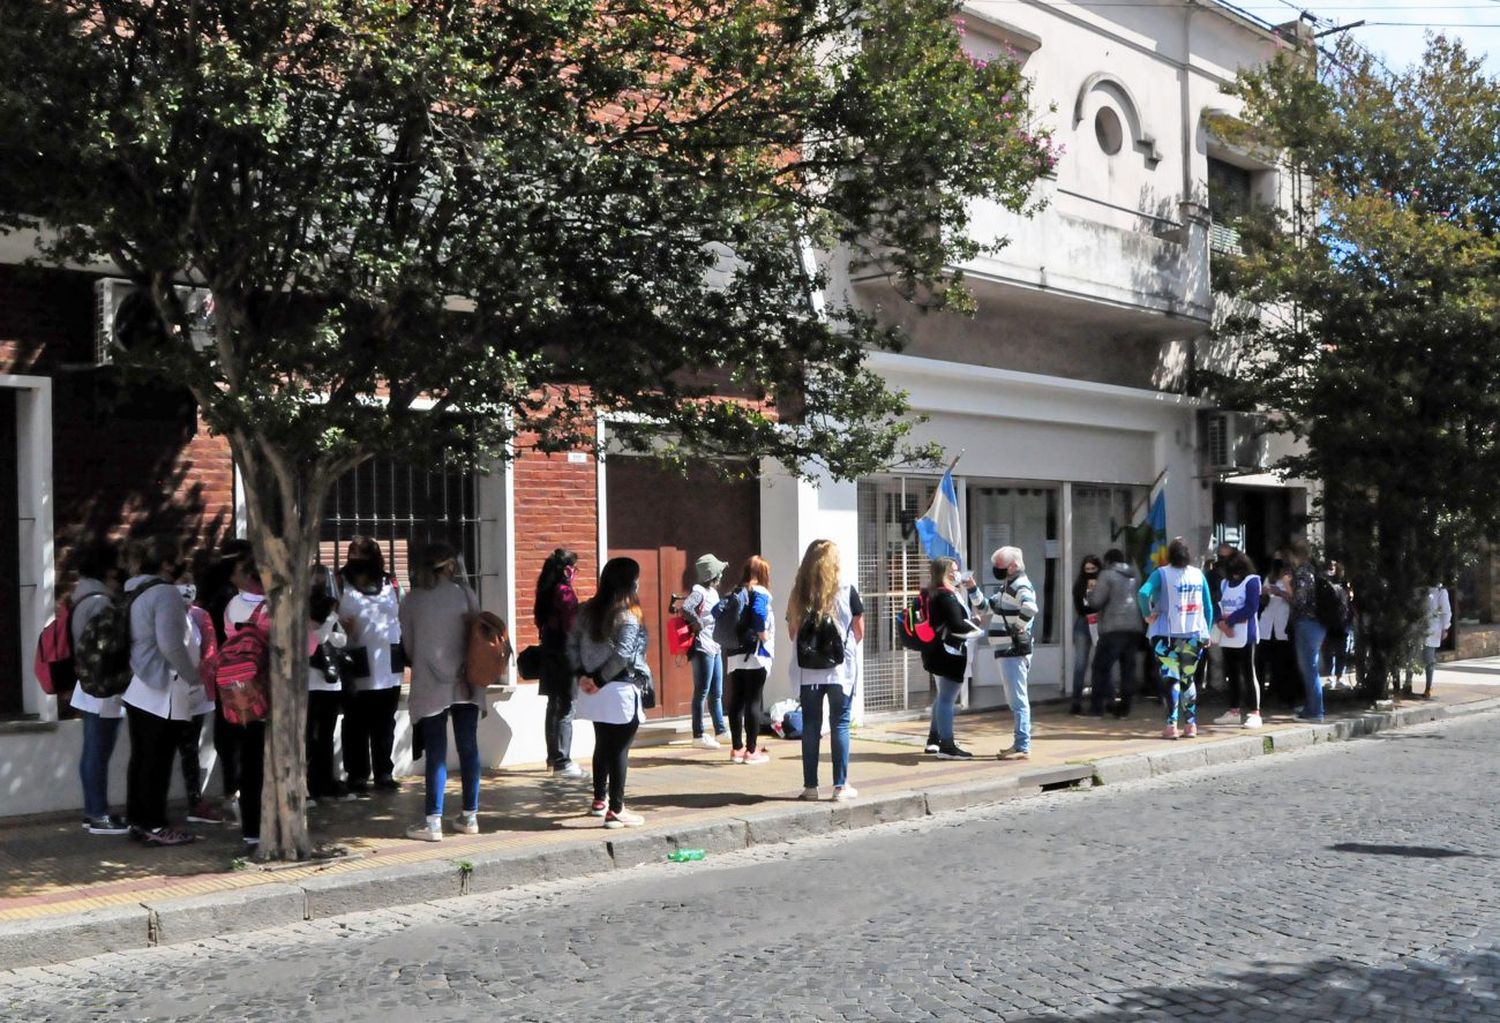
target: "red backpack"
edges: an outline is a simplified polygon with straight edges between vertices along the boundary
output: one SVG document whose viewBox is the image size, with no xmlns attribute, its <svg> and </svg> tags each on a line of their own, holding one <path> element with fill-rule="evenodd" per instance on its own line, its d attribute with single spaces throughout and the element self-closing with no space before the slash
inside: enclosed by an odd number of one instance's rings
<svg viewBox="0 0 1500 1023">
<path fill-rule="evenodd" d="M 269 713 L 269 669 L 270 637 L 263 604 L 222 644 L 214 658 L 203 662 L 202 669 L 205 674 L 211 673 L 223 716 L 231 724 L 244 725 L 265 720 Z"/>
<path fill-rule="evenodd" d="M 55 617 L 44 626 L 37 641 L 33 667 L 35 676 L 45 694 L 56 695 L 65 691 L 77 683 L 77 676 L 74 666 L 71 627 L 72 606 L 70 600 L 64 599 L 58 603 Z"/>
</svg>

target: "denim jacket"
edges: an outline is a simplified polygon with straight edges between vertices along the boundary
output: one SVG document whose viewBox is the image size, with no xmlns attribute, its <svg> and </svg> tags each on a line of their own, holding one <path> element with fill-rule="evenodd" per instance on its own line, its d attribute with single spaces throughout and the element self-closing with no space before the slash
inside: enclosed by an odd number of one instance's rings
<svg viewBox="0 0 1500 1023">
<path fill-rule="evenodd" d="M 601 682 L 609 682 L 625 677 L 651 676 L 646 659 L 649 638 L 645 626 L 628 611 L 622 611 L 613 624 L 608 639 L 602 642 L 593 638 L 588 627 L 588 614 L 586 610 L 579 614 L 568 640 L 568 655 L 571 666 L 579 674 L 591 675 Z"/>
</svg>

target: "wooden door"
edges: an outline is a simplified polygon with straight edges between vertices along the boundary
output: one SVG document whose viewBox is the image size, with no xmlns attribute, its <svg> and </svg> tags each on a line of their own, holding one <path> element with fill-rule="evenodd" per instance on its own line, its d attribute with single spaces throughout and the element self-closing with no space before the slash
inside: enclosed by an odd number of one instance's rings
<svg viewBox="0 0 1500 1023">
<path fill-rule="evenodd" d="M 649 718 L 673 717 L 690 713 L 692 690 L 691 668 L 684 658 L 672 656 L 668 649 L 665 631 L 667 599 L 673 591 L 672 580 L 681 578 L 684 565 L 683 552 L 672 548 L 611 550 L 610 557 L 633 557 L 641 566 L 639 592 L 645 625 L 650 639 L 647 656 L 657 690 L 657 707 L 647 712 Z"/>
<path fill-rule="evenodd" d="M 645 457 L 612 456 L 606 464 L 606 489 L 609 555 L 635 558 L 642 566 L 640 597 L 651 639 L 649 661 L 657 684 L 658 706 L 649 717 L 676 717 L 691 714 L 692 680 L 690 664 L 668 653 L 664 625 L 671 595 L 689 593 L 694 580 L 693 563 L 702 555 L 710 552 L 730 563 L 725 575 L 732 586 L 746 558 L 758 550 L 758 481 L 753 478 L 726 481 L 708 470 L 690 470 L 687 475 Z"/>
</svg>

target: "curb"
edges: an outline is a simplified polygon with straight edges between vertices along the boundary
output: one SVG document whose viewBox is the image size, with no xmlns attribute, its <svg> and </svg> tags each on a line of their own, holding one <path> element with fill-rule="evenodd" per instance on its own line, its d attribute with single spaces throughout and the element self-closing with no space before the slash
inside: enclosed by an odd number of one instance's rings
<svg viewBox="0 0 1500 1023">
<path fill-rule="evenodd" d="M 540 849 L 504 849 L 472 852 L 463 858 L 366 869 L 179 899 L 163 900 L 0 925 L 0 970 L 57 963 L 99 954 L 191 941 L 228 933 L 242 933 L 345 914 L 507 889 L 538 882 L 583 877 L 660 861 L 677 848 L 697 848 L 722 853 L 996 803 L 1064 787 L 1103 786 L 1237 762 L 1325 742 L 1346 740 L 1413 725 L 1500 710 L 1500 697 L 1460 705 L 1401 708 L 1207 744 L 1182 746 L 1033 769 L 918 791 L 873 795 L 847 804 L 795 802 L 722 820 Z"/>
</svg>

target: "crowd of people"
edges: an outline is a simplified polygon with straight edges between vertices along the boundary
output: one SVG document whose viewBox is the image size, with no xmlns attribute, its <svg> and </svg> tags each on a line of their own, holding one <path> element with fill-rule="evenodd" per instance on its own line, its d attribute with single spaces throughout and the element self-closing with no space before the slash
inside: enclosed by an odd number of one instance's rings
<svg viewBox="0 0 1500 1023">
<path fill-rule="evenodd" d="M 190 558 L 175 537 L 150 537 L 127 546 L 99 543 L 77 551 L 68 629 L 76 652 L 96 641 L 89 621 L 106 612 L 118 614 L 128 635 L 128 686 L 102 698 L 77 685 L 68 700 L 83 721 L 84 741 L 79 766 L 87 834 L 127 835 L 149 846 L 178 846 L 196 840 L 193 832 L 168 820 L 174 761 L 180 760 L 190 824 L 238 823 L 247 851 L 259 844 L 266 720 L 245 718 L 224 694 L 225 665 L 247 648 L 268 661 L 270 627 L 264 587 L 249 542 L 237 540 Z M 374 539 L 355 537 L 338 572 L 314 565 L 307 626 L 306 803 L 365 799 L 401 788 L 394 776 L 397 713 L 405 680 L 414 758 L 425 758 L 424 816 L 405 831 L 412 840 L 440 841 L 445 829 L 477 834 L 481 769 L 477 725 L 487 710 L 484 692 L 466 681 L 465 659 L 479 600 L 465 581 L 460 555 L 444 542 L 430 545 L 412 562 L 412 589 L 403 591 Z M 636 561 L 619 557 L 605 563 L 590 598 L 581 602 L 574 585 L 578 556 L 559 548 L 542 565 L 534 600 L 548 767 L 563 778 L 585 774 L 571 755 L 575 718 L 593 723 L 592 813 L 608 828 L 638 826 L 644 819 L 624 806 L 629 752 L 654 693 Z M 759 555 L 746 559 L 734 591 L 720 595 L 726 563 L 708 554 L 696 563 L 698 582 L 683 613 L 696 625 L 693 649 L 697 742 L 715 749 L 730 736 L 732 762 L 764 764 L 762 692 L 777 651 L 770 564 Z M 803 799 L 819 799 L 819 762 L 825 705 L 831 734 L 832 799 L 855 798 L 848 776 L 850 704 L 858 678 L 857 649 L 863 638 L 863 607 L 857 588 L 843 583 L 838 548 L 828 540 L 810 544 L 795 578 L 784 627 L 805 718 Z M 131 733 L 124 817 L 110 813 L 109 768 L 122 719 Z M 222 780 L 222 801 L 208 798 L 199 755 L 203 729 L 209 722 Z M 449 822 L 444 819 L 450 727 L 461 775 L 461 808 Z M 728 714 L 721 704 L 726 673 L 729 680 Z M 706 708 L 716 736 L 703 731 Z M 716 630 L 721 617 L 735 627 Z"/>
<path fill-rule="evenodd" d="M 69 626 L 75 647 L 88 643 L 90 621 L 109 610 L 129 617 L 129 682 L 118 695 L 96 697 L 77 685 L 69 701 L 84 723 L 79 772 L 88 834 L 128 835 L 150 846 L 181 846 L 195 836 L 167 819 L 174 762 L 180 762 L 190 824 L 237 822 L 249 849 L 259 842 L 266 723 L 227 712 L 220 677 L 229 654 L 257 636 L 270 647 L 265 593 L 250 544 L 238 540 L 190 560 L 176 538 L 150 537 L 120 548 L 100 543 L 78 551 Z M 395 788 L 395 735 L 401 687 L 408 675 L 414 758 L 425 757 L 425 814 L 405 832 L 418 841 L 479 832 L 479 721 L 487 711 L 483 689 L 466 682 L 465 657 L 479 603 L 453 546 L 432 543 L 412 562 L 412 590 L 403 591 L 374 539 L 355 537 L 338 572 L 315 566 L 308 607 L 306 803 L 365 799 Z M 1129 716 L 1141 652 L 1153 659 L 1168 740 L 1196 736 L 1199 690 L 1214 652 L 1231 708 L 1215 724 L 1261 727 L 1263 691 L 1298 701 L 1297 717 L 1323 719 L 1323 661 L 1336 681 L 1348 671 L 1354 601 L 1335 564 L 1319 570 L 1305 542 L 1292 543 L 1262 576 L 1244 553 L 1224 544 L 1205 571 L 1180 536 L 1145 580 L 1118 548 L 1083 559 L 1072 590 L 1074 661 L 1071 710 L 1077 714 Z M 639 590 L 641 566 L 628 557 L 607 561 L 587 601 L 575 589 L 577 554 L 558 548 L 542 565 L 533 600 L 535 678 L 547 703 L 544 724 L 548 768 L 566 779 L 585 775 L 572 756 L 574 719 L 593 724 L 592 799 L 586 810 L 610 829 L 641 825 L 625 801 L 630 750 L 655 694 Z M 1013 740 L 998 759 L 1024 762 L 1031 749 L 1029 677 L 1038 600 L 1019 547 L 993 551 L 988 592 L 952 558 L 933 558 L 924 601 L 933 636 L 921 658 L 937 684 L 926 751 L 943 759 L 971 758 L 954 737 L 956 704 L 978 655 L 994 656 L 1013 715 Z M 691 634 L 693 742 L 746 766 L 767 763 L 762 691 L 779 651 L 769 563 L 758 554 L 745 560 L 728 588 L 725 562 L 708 553 L 695 562 L 696 581 L 677 612 Z M 849 733 L 865 610 L 857 587 L 845 583 L 837 545 L 820 539 L 809 545 L 796 572 L 783 622 L 791 681 L 802 711 L 803 799 L 820 799 L 820 757 L 825 719 L 830 737 L 832 799 L 856 798 L 849 776 Z M 131 736 L 124 819 L 109 812 L 109 764 L 123 718 Z M 1429 694 L 1436 651 L 1452 622 L 1446 590 L 1427 590 L 1430 626 L 1423 649 Z M 222 777 L 223 802 L 208 799 L 198 753 L 203 731 L 209 723 Z M 460 812 L 444 825 L 450 726 L 462 778 Z"/>
</svg>

